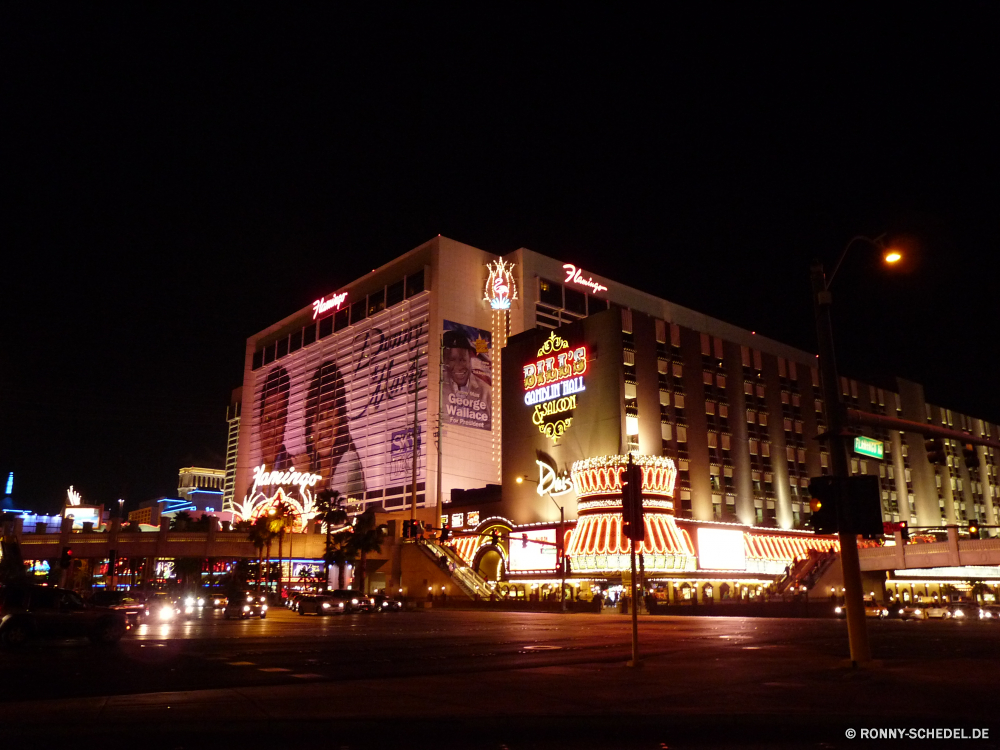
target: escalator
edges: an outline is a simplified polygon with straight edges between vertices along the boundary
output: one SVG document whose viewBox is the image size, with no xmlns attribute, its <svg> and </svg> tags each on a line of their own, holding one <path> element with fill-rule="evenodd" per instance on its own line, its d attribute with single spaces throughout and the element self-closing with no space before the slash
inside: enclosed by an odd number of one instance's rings
<svg viewBox="0 0 1000 750">
<path fill-rule="evenodd" d="M 492 590 L 485 581 L 474 571 L 450 548 L 434 540 L 420 540 L 416 543 L 420 549 L 441 568 L 442 572 L 446 572 L 457 588 L 470 599 L 480 598 L 489 600 Z"/>
</svg>

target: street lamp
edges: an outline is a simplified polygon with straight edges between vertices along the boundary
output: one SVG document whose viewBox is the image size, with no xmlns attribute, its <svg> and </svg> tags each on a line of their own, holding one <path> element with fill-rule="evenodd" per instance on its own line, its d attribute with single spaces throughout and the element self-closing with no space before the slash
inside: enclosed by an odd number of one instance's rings
<svg viewBox="0 0 1000 750">
<path fill-rule="evenodd" d="M 830 308 L 832 303 L 830 286 L 850 248 L 858 242 L 866 243 L 879 251 L 886 263 L 894 264 L 903 257 L 899 251 L 886 248 L 883 242 L 884 234 L 873 239 L 863 236 L 855 236 L 845 245 L 828 279 L 821 263 L 815 260 L 811 268 L 811 279 L 818 343 L 822 390 L 828 413 L 828 432 L 832 477 L 844 479 L 849 478 L 847 437 L 845 433 L 846 417 L 840 398 L 839 379 L 834 351 Z M 871 662 L 871 654 L 866 622 L 856 533 L 841 524 L 839 532 L 845 599 L 851 660 L 854 664 Z"/>
<path fill-rule="evenodd" d="M 566 582 L 565 539 L 565 528 L 564 507 L 558 504 L 550 494 L 549 497 L 559 510 L 560 514 L 559 535 L 557 542 L 557 559 L 558 557 L 558 549 L 563 548 L 563 557 L 559 559 L 561 576 L 560 601 L 562 613 L 566 612 L 565 590 Z M 515 480 L 517 484 L 521 484 L 526 481 L 538 483 L 534 480 L 528 479 L 527 476 L 518 476 Z"/>
</svg>

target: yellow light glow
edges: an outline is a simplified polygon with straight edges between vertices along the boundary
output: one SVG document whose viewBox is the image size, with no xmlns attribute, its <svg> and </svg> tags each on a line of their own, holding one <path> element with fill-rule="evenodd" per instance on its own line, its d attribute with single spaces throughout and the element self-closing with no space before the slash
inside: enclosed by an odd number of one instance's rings
<svg viewBox="0 0 1000 750">
<path fill-rule="evenodd" d="M 885 262 L 892 264 L 900 261 L 902 257 L 901 253 L 895 250 L 887 251 L 884 257 Z"/>
<path fill-rule="evenodd" d="M 518 484 L 522 484 L 524 480 L 523 479 L 522 477 L 517 477 L 516 479 L 516 483 Z"/>
</svg>

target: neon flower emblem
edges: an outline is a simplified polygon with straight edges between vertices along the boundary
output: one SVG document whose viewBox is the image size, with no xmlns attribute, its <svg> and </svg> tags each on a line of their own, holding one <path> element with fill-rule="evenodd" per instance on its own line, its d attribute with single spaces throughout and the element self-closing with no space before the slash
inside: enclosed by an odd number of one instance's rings
<svg viewBox="0 0 1000 750">
<path fill-rule="evenodd" d="M 484 299 L 490 303 L 492 310 L 509 310 L 512 301 L 517 299 L 517 291 L 513 276 L 514 265 L 501 259 L 487 264 L 489 275 L 486 283 Z"/>
</svg>

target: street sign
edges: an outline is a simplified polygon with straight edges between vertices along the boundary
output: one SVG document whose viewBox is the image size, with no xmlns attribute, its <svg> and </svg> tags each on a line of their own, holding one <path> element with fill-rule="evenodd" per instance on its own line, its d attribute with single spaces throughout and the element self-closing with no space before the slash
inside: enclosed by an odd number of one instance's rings
<svg viewBox="0 0 1000 750">
<path fill-rule="evenodd" d="M 882 460 L 884 456 L 884 445 L 882 441 L 862 436 L 856 436 L 854 440 L 854 449 L 855 453 Z"/>
</svg>

